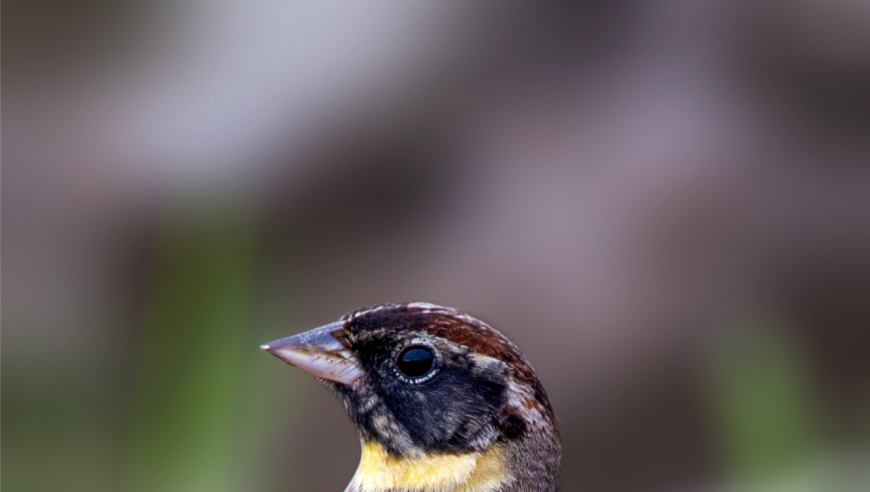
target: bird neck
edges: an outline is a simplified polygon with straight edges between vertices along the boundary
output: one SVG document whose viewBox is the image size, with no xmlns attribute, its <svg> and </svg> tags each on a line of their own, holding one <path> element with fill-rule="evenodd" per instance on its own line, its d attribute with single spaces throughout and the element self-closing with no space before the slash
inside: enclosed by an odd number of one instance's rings
<svg viewBox="0 0 870 492">
<path fill-rule="evenodd" d="M 384 492 L 398 490 L 420 492 L 501 492 L 512 478 L 506 467 L 504 448 L 500 446 L 493 446 L 488 451 L 457 454 L 423 454 L 411 457 L 391 457 L 382 446 L 375 442 L 367 442 L 363 444 L 360 464 L 345 492 Z"/>
<path fill-rule="evenodd" d="M 431 454 L 425 453 L 411 457 L 392 457 L 377 441 L 363 442 L 360 464 L 345 492 L 389 492 L 398 490 L 412 492 L 553 492 L 557 490 L 554 479 L 542 479 L 528 476 L 528 463 L 521 463 L 515 446 L 498 444 L 484 451 L 458 454 Z"/>
</svg>

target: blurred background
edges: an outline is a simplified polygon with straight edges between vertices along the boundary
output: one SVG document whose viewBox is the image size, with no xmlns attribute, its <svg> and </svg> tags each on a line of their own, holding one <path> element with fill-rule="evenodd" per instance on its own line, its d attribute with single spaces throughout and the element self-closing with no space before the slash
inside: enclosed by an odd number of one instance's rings
<svg viewBox="0 0 870 492">
<path fill-rule="evenodd" d="M 262 353 L 257 345 L 335 320 L 351 309 L 387 301 L 426 301 L 457 307 L 489 321 L 521 346 L 547 387 L 563 426 L 563 491 L 867 491 L 870 479 L 870 3 L 860 0 L 460 2 L 179 1 L 9 0 L 3 5 L 2 356 L 2 480 L 7 491 L 318 491 L 342 491 L 357 465 L 358 438 L 337 401 L 313 380 Z"/>
</svg>

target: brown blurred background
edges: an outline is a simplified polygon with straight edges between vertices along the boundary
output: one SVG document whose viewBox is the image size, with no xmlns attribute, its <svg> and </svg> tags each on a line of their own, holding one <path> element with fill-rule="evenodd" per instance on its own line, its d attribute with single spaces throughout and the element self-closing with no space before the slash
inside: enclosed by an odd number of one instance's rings
<svg viewBox="0 0 870 492">
<path fill-rule="evenodd" d="M 385 301 L 421 300 L 458 307 L 489 321 L 517 342 L 538 370 L 552 397 L 564 435 L 563 491 L 870 491 L 870 3 L 860 0 L 480 2 L 356 2 L 9 0 L 3 5 L 2 480 L 7 491 L 341 491 L 356 467 L 359 443 L 341 407 L 323 387 L 258 351 L 258 344 L 334 320 L 348 310 Z"/>
</svg>

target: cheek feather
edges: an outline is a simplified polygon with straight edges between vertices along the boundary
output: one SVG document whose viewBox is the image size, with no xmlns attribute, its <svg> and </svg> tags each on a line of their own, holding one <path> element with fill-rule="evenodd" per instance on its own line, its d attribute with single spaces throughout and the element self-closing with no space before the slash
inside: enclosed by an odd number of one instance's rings
<svg viewBox="0 0 870 492">
<path fill-rule="evenodd" d="M 514 479 L 506 470 L 503 449 L 499 446 L 495 446 L 485 452 L 478 452 L 459 454 L 425 454 L 421 456 L 399 458 L 390 456 L 382 446 L 375 442 L 366 442 L 363 447 L 360 465 L 347 490 L 353 492 L 374 492 L 397 491 L 420 492 L 493 492 Z"/>
</svg>

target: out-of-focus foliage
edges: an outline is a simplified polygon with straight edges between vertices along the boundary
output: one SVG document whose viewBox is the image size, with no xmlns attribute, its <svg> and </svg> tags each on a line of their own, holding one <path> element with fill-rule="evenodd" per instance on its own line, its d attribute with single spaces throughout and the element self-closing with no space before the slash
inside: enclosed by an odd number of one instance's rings
<svg viewBox="0 0 870 492">
<path fill-rule="evenodd" d="M 819 449 L 819 431 L 814 399 L 810 393 L 810 375 L 803 352 L 781 327 L 773 327 L 761 320 L 738 335 L 739 339 L 718 347 L 719 353 L 715 357 L 715 377 L 711 387 L 715 393 L 712 408 L 718 415 L 718 427 L 724 453 L 730 466 L 741 475 L 750 477 L 770 475 L 799 461 L 812 459 L 811 454 Z"/>
<path fill-rule="evenodd" d="M 244 355 L 251 352 L 250 341 L 245 335 L 255 248 L 255 232 L 249 220 L 234 217 L 239 211 L 231 211 L 218 218 L 168 216 L 159 231 L 147 297 L 145 319 L 131 409 L 129 483 L 130 490 L 220 491 L 232 489 L 235 468 L 244 457 L 233 452 L 240 403 Z"/>
</svg>

